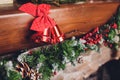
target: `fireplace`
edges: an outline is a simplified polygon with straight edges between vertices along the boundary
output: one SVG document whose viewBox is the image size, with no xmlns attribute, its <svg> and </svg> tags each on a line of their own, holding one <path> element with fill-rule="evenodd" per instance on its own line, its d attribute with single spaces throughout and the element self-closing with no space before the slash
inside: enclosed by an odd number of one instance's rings
<svg viewBox="0 0 120 80">
<path fill-rule="evenodd" d="M 61 31 L 65 34 L 65 40 L 69 40 L 72 36 L 81 37 L 82 37 L 87 33 L 99 26 L 104 25 L 116 12 L 120 4 L 118 3 L 120 2 L 98 2 L 94 3 L 90 3 L 74 4 L 66 4 L 62 5 L 59 7 L 52 6 L 49 16 L 55 19 L 56 22 Z M 15 6 L 11 5 L 7 5 L 8 7 L 5 5 L 0 5 L 0 51 L 1 59 L 6 58 L 10 58 L 10 57 L 18 55 L 22 53 L 26 53 L 32 50 L 34 51 L 40 47 L 45 46 L 51 46 L 44 43 L 42 43 L 38 44 L 31 41 L 30 38 L 31 34 L 33 34 L 33 32 L 29 30 L 30 25 L 32 24 L 32 20 L 35 19 L 34 17 L 26 13 L 19 11 Z M 68 63 L 67 66 L 64 71 L 57 72 L 59 73 L 50 79 L 55 80 L 94 80 L 110 80 L 110 78 L 113 80 L 119 80 L 119 75 L 117 79 L 116 78 L 112 79 L 113 77 L 118 75 L 119 73 L 119 71 L 118 66 L 120 66 L 119 63 L 119 50 L 115 52 L 114 48 L 112 51 L 110 48 L 109 48 L 102 45 L 100 49 L 100 51 L 101 53 L 95 51 L 91 51 L 85 52 L 89 54 L 86 54 L 80 55 L 80 61 L 79 65 L 77 62 L 76 66 L 72 66 L 72 65 Z M 118 70 L 118 74 L 117 72 L 116 75 L 112 74 L 111 73 L 113 69 L 112 68 L 114 67 Z M 110 73 L 109 75 L 105 75 L 103 74 L 108 74 L 106 73 Z M 24 51 L 26 51 L 25 52 L 21 52 Z M 24 50 L 29 50 L 27 51 Z M 112 66 L 115 65 L 117 66 Z M 112 77 L 110 76 L 113 75 Z"/>
</svg>

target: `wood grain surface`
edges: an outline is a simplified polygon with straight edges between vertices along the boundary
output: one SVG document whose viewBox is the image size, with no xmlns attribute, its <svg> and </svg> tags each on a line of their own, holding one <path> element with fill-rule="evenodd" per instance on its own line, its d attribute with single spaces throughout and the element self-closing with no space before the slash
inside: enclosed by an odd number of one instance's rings
<svg viewBox="0 0 120 80">
<path fill-rule="evenodd" d="M 101 2 L 99 3 L 88 3 L 78 4 L 62 5 L 59 7 L 52 7 L 52 10 L 51 8 L 49 16 L 54 19 L 62 32 L 65 33 L 65 37 L 66 39 L 71 37 L 74 36 L 78 36 L 82 34 L 84 34 L 92 29 L 105 23 L 116 11 L 120 3 L 118 2 Z M 44 43 L 36 44 L 31 41 L 29 37 L 30 37 L 32 33 L 33 32 L 29 30 L 31 24 L 34 19 L 34 17 L 26 13 L 19 11 L 15 6 L 9 5 L 5 6 L 0 5 L 0 55 L 2 55 L 10 52 L 17 51 L 24 49 L 27 49 L 42 45 L 44 45 Z"/>
</svg>

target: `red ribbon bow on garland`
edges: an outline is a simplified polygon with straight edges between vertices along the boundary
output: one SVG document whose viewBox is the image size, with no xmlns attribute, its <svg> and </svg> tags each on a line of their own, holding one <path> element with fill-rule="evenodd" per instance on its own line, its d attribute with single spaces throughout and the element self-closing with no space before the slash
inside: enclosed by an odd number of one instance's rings
<svg viewBox="0 0 120 80">
<path fill-rule="evenodd" d="M 63 35 L 60 31 L 58 27 L 57 27 L 55 22 L 52 18 L 51 19 L 48 15 L 50 9 L 50 5 L 44 4 L 37 5 L 30 3 L 25 3 L 27 4 L 23 4 L 19 9 L 20 10 L 30 14 L 36 17 L 33 22 L 31 27 L 30 30 L 32 30 L 36 31 L 36 33 L 32 35 L 32 39 L 36 42 L 38 43 L 42 41 L 45 42 L 51 43 L 55 43 L 60 42 L 64 40 L 64 36 Z"/>
</svg>

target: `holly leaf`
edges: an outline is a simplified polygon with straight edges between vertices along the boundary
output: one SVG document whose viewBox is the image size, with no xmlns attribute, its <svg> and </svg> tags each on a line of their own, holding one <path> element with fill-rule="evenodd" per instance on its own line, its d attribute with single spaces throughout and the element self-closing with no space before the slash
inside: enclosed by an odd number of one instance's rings
<svg viewBox="0 0 120 80">
<path fill-rule="evenodd" d="M 108 38 L 111 40 L 114 38 L 116 34 L 115 30 L 112 29 L 112 31 L 111 29 L 108 35 Z"/>
</svg>

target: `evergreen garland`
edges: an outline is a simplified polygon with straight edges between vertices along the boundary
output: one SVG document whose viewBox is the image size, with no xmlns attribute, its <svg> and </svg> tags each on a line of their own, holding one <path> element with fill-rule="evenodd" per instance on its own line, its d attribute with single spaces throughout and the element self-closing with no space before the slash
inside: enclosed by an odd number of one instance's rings
<svg viewBox="0 0 120 80">
<path fill-rule="evenodd" d="M 23 4 L 29 2 L 31 2 L 35 4 L 39 4 L 44 3 L 53 5 L 60 6 L 60 4 L 65 4 L 74 3 L 81 2 L 85 2 L 87 0 L 16 0 L 18 4 Z"/>
<path fill-rule="evenodd" d="M 39 47 L 29 50 L 28 51 L 21 54 L 16 57 L 11 58 L 13 59 L 8 59 L 4 58 L 1 60 L 0 61 L 0 79 L 5 80 L 31 80 L 27 77 L 24 77 L 24 79 L 18 71 L 16 71 L 16 66 L 19 62 L 23 62 L 27 63 L 30 68 L 36 71 L 42 75 L 38 80 L 50 80 L 51 76 L 53 76 L 57 74 L 57 71 L 64 70 L 66 66 L 67 63 L 70 63 L 74 65 L 77 60 L 78 56 L 81 55 L 82 52 L 85 52 L 89 50 L 94 50 L 99 51 L 99 46 L 102 44 L 111 48 L 117 49 L 119 47 L 120 37 L 120 8 L 119 8 L 117 13 L 113 16 L 112 17 L 107 23 L 102 26 L 98 27 L 95 29 L 86 34 L 82 37 L 78 39 L 77 40 L 74 36 L 71 40 L 65 40 L 64 42 L 53 45 L 43 47 Z"/>
</svg>

